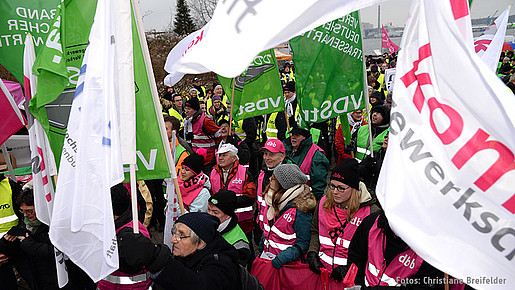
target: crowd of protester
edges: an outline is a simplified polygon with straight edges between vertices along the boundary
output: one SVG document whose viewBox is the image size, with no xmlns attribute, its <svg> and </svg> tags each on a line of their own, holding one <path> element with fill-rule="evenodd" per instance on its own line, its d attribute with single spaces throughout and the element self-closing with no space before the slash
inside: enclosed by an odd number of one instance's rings
<svg viewBox="0 0 515 290">
<path fill-rule="evenodd" d="M 270 273 L 274 271 L 293 271 L 290 265 L 307 268 L 315 275 L 327 274 L 336 283 L 349 283 L 377 289 L 397 287 L 412 289 L 443 289 L 444 284 L 435 284 L 444 274 L 423 260 L 393 232 L 375 196 L 375 189 L 384 157 L 387 151 L 392 95 L 385 86 L 385 70 L 395 67 L 395 56 L 384 55 L 378 58 L 366 57 L 370 106 L 304 129 L 296 125 L 298 107 L 295 90 L 295 69 L 293 63 L 287 63 L 279 73 L 283 87 L 286 106 L 285 111 L 238 121 L 232 121 L 230 100 L 219 83 L 203 84 L 201 79 L 195 77 L 187 94 L 182 94 L 169 87 L 161 99 L 168 140 L 174 152 L 181 198 L 185 213 L 177 218 L 172 229 L 172 248 L 151 241 L 151 235 L 164 231 L 166 180 L 146 180 L 138 183 L 138 215 L 140 234 L 133 234 L 129 186 L 121 183 L 110 190 L 119 248 L 120 268 L 96 284 L 71 261 L 65 260 L 69 277 L 68 289 L 147 289 L 155 284 L 168 289 L 242 289 L 242 282 L 249 289 L 258 289 L 261 284 L 272 290 Z M 54 249 L 49 238 L 49 227 L 38 220 L 30 184 L 23 187 L 0 174 L 0 289 L 17 289 L 21 278 L 30 289 L 58 289 Z M 515 80 L 513 51 L 501 55 L 498 75 L 515 93 Z M 349 271 L 354 271 L 355 278 L 344 282 Z M 180 212 L 180 204 L 176 202 L 174 212 Z M 343 131 L 350 131 L 347 141 Z M 369 126 L 372 133 L 372 143 L 369 138 Z"/>
</svg>

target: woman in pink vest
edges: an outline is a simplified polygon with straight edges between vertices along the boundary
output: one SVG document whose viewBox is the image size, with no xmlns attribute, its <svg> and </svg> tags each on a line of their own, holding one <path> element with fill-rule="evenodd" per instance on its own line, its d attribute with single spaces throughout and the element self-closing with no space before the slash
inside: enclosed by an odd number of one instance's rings
<svg viewBox="0 0 515 290">
<path fill-rule="evenodd" d="M 350 243 L 348 261 L 349 265 L 354 264 L 358 267 L 358 269 L 354 284 L 369 287 L 374 287 L 374 289 L 399 289 L 400 286 L 405 286 L 405 289 L 444 289 L 444 274 L 426 262 L 420 257 L 399 237 L 393 232 L 389 225 L 384 212 L 380 211 L 366 217 L 356 231 Z"/>
<path fill-rule="evenodd" d="M 309 230 L 312 217 L 312 213 L 316 206 L 316 200 L 310 189 L 306 184 L 307 180 L 307 176 L 301 172 L 300 168 L 294 164 L 283 164 L 276 167 L 268 185 L 265 189 L 266 194 L 265 197 L 266 205 L 263 210 L 267 213 L 264 214 L 263 236 L 259 246 L 261 257 L 272 260 L 272 266 L 278 269 L 283 265 L 294 263 L 300 263 L 300 257 L 302 260 L 308 248 L 310 239 Z"/>
<path fill-rule="evenodd" d="M 203 172 L 204 164 L 204 157 L 196 153 L 194 153 L 183 160 L 180 174 L 178 181 L 183 202 L 185 209 L 189 212 L 207 212 L 208 205 L 208 201 L 211 195 L 210 193 L 211 185 L 209 177 Z"/>
<path fill-rule="evenodd" d="M 117 270 L 98 282 L 97 288 L 104 290 L 140 290 L 149 289 L 152 283 L 146 270 L 135 270 L 133 275 Z M 116 230 L 117 234 L 126 228 L 130 228 L 132 232 L 133 221 L 130 207 L 130 196 L 126 187 L 121 184 L 111 187 L 111 197 Z M 139 225 L 139 230 L 141 234 L 150 239 L 149 233 L 146 227 L 142 223 L 138 221 Z M 121 262 L 124 257 L 120 257 Z"/>
<path fill-rule="evenodd" d="M 322 197 L 315 212 L 311 227 L 311 238 L 309 250 L 307 257 L 309 267 L 315 274 L 320 274 L 320 268 L 324 268 L 331 272 L 331 278 L 341 282 L 345 275 L 348 255 L 348 249 L 350 241 L 361 221 L 373 211 L 380 209 L 375 204 L 376 200 L 371 197 L 364 184 L 359 182 L 358 163 L 355 159 L 344 159 L 336 168 L 331 175 L 330 179 L 330 183 L 326 190 L 326 194 Z"/>
</svg>

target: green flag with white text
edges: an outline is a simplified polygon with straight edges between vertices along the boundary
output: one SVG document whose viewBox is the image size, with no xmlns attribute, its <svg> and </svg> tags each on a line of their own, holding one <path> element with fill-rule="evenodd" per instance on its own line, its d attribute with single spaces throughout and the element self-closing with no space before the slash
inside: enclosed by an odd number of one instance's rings
<svg viewBox="0 0 515 290">
<path fill-rule="evenodd" d="M 354 12 L 346 16 L 327 23 L 290 40 L 290 46 L 293 51 L 293 60 L 295 64 L 296 80 L 296 91 L 300 109 L 299 116 L 299 123 L 303 128 L 308 123 L 315 123 L 322 122 L 358 109 L 364 108 L 365 104 L 362 42 L 358 12 Z"/>
<path fill-rule="evenodd" d="M 256 56 L 248 68 L 239 76 L 235 78 L 234 100 L 233 109 L 233 119 L 237 121 L 248 118 L 280 111 L 284 111 L 284 98 L 274 51 L 273 49 L 269 49 Z M 218 78 L 224 90 L 230 99 L 232 94 L 233 82 L 233 78 L 226 78 L 218 75 Z"/>
<path fill-rule="evenodd" d="M 57 6 L 60 0 L 0 0 L 0 64 L 10 71 L 17 80 L 23 85 L 23 56 L 25 35 L 30 32 L 33 36 L 36 54 L 42 48 L 47 35 L 51 29 L 52 22 L 57 12 Z"/>
</svg>

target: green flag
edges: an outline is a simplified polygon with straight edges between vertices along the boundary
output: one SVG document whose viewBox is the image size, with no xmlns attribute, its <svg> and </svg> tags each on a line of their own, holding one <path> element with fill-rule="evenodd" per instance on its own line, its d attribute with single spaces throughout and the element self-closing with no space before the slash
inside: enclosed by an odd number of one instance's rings
<svg viewBox="0 0 515 290">
<path fill-rule="evenodd" d="M 274 50 L 270 49 L 263 52 L 256 56 L 250 66 L 239 76 L 235 78 L 234 100 L 233 109 L 233 119 L 237 121 L 256 116 L 263 115 L 279 111 L 284 111 L 284 98 L 275 56 Z M 218 78 L 227 95 L 231 98 L 233 83 L 233 79 L 223 77 L 218 74 Z"/>
<path fill-rule="evenodd" d="M 30 102 L 29 111 L 38 119 L 48 135 L 49 141 L 56 160 L 56 165 L 60 163 L 61 152 L 74 93 L 77 83 L 83 56 L 87 43 L 96 8 L 96 1 L 78 1 L 70 0 L 62 2 L 58 7 L 54 21 L 50 27 L 45 43 L 36 59 L 33 69 L 38 76 L 37 92 Z"/>
<path fill-rule="evenodd" d="M 35 44 L 36 55 L 43 45 L 47 35 L 51 29 L 51 24 L 53 23 L 53 19 L 57 12 L 58 0 L 0 0 L 0 62 L 6 69 L 10 71 L 17 80 L 23 85 L 23 58 L 24 42 L 26 33 L 32 33 Z"/>
<path fill-rule="evenodd" d="M 365 107 L 364 92 L 364 78 L 362 44 L 358 12 L 354 12 L 346 16 L 327 23 L 290 40 L 290 45 L 293 51 L 293 59 L 296 70 L 296 91 L 300 109 L 299 116 L 299 125 L 306 128 L 306 123 L 318 123 L 361 108 Z"/>
</svg>

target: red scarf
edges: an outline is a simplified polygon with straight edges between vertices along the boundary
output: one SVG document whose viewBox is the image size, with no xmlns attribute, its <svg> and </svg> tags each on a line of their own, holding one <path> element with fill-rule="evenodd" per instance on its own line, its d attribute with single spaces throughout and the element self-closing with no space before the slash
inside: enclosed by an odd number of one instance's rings
<svg viewBox="0 0 515 290">
<path fill-rule="evenodd" d="M 201 172 L 201 173 L 195 176 L 187 181 L 182 181 L 179 177 L 178 181 L 180 189 L 183 202 L 188 207 L 197 197 L 200 193 L 204 186 L 207 178 L 205 174 Z"/>
</svg>

